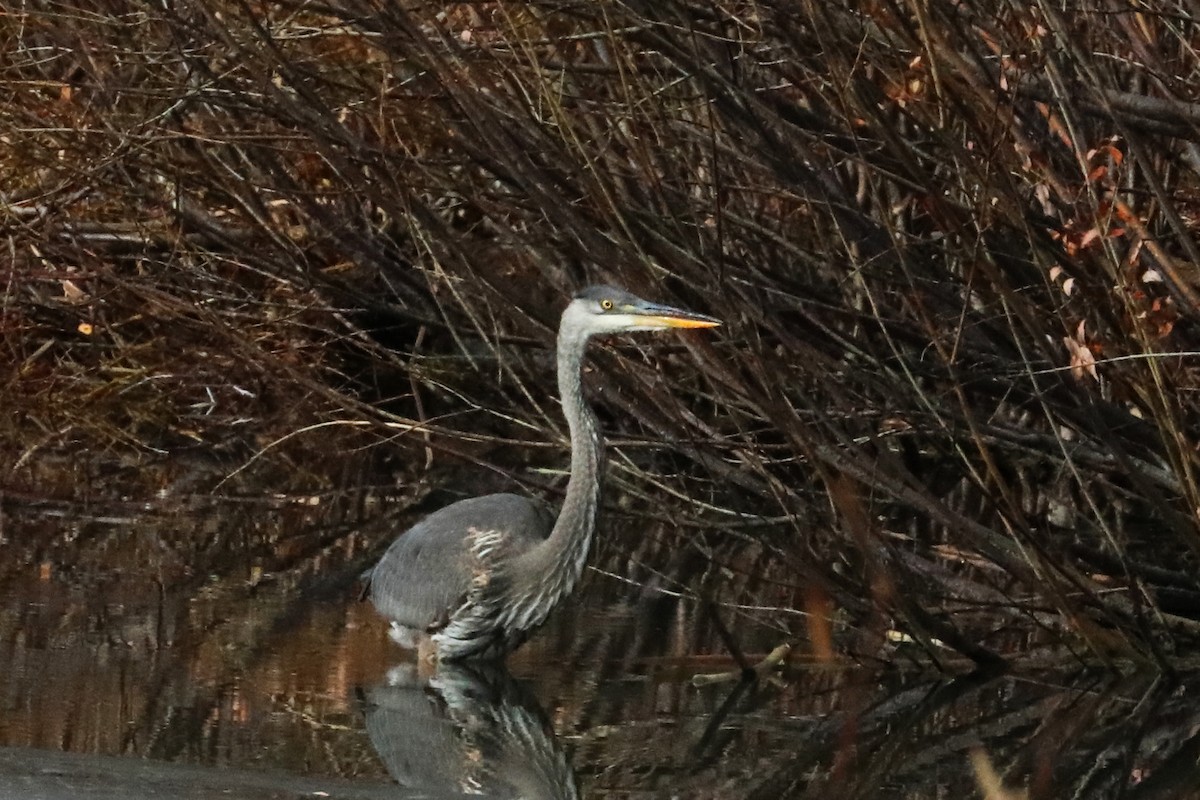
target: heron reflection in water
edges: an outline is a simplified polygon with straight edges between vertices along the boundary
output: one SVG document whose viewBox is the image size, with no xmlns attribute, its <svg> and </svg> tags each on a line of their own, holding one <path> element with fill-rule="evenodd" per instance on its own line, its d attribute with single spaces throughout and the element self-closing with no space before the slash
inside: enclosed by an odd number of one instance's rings
<svg viewBox="0 0 1200 800">
<path fill-rule="evenodd" d="M 539 705 L 500 667 L 487 663 L 440 665 L 437 674 L 426 682 L 418 679 L 416 668 L 391 670 L 388 683 L 366 692 L 366 728 L 372 744 L 391 776 L 402 786 L 426 797 L 544 798 L 558 800 L 573 800 L 579 796 L 574 774 Z"/>
<path fill-rule="evenodd" d="M 377 609 L 392 622 L 393 638 L 409 648 L 419 645 L 423 637 L 431 637 L 439 661 L 501 657 L 521 644 L 575 586 L 584 568 L 594 531 L 603 465 L 603 440 L 595 417 L 583 397 L 581 370 L 588 339 L 598 334 L 718 326 L 718 319 L 677 308 L 652 303 L 612 286 L 594 286 L 580 291 L 563 311 L 557 338 L 557 376 L 563 411 L 569 426 L 571 448 L 570 475 L 560 513 L 553 522 L 539 505 L 520 495 L 501 493 L 459 501 L 435 512 L 401 535 L 364 577 L 370 597 Z"/>
</svg>

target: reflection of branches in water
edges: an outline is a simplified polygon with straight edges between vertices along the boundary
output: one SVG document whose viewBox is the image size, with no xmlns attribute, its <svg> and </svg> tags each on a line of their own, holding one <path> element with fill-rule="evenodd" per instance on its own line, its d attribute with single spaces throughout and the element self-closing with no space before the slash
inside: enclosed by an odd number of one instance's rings
<svg viewBox="0 0 1200 800">
<path fill-rule="evenodd" d="M 643 607 L 605 609 L 603 595 L 586 593 L 514 659 L 535 679 L 539 696 L 556 699 L 554 720 L 593 796 L 669 790 L 701 795 L 718 785 L 737 797 L 924 797 L 948 787 L 965 796 L 974 786 L 966 753 L 980 744 L 1012 786 L 1032 785 L 1035 796 L 1110 797 L 1139 775 L 1139 797 L 1170 797 L 1195 777 L 1196 739 L 1185 739 L 1200 721 L 1190 682 L 1174 687 L 1136 678 L 1114 683 L 1084 679 L 1055 682 L 1053 676 L 921 683 L 884 672 L 787 669 L 782 683 L 760 683 L 733 694 L 719 686 L 697 690 L 685 681 L 696 671 L 719 671 L 736 665 L 695 654 L 715 650 L 719 639 L 710 617 L 683 599 L 647 596 Z M 292 642 L 298 595 L 311 585 L 304 576 L 335 569 L 322 548 L 338 538 L 333 524 L 312 532 L 313 551 L 293 550 L 285 561 L 298 572 L 262 582 L 254 592 L 233 577 L 213 583 L 190 603 L 198 629 L 186 635 L 168 624 L 173 646 L 124 655 L 125 682 L 115 689 L 95 683 L 66 685 L 58 673 L 48 671 L 41 683 L 46 692 L 66 696 L 86 695 L 110 714 L 88 724 L 121 734 L 131 704 L 146 702 L 132 734 L 108 751 L 123 749 L 165 757 L 205 760 L 261 758 L 264 742 L 242 738 L 240 677 L 260 663 L 286 663 L 284 675 L 312 664 L 287 648 L 312 648 L 335 633 L 313 630 Z M 537 712 L 505 723 L 504 715 L 522 705 L 487 680 L 445 681 L 435 692 L 412 694 L 413 702 L 472 736 L 475 751 L 500 752 L 497 736 L 518 743 L 530 755 L 545 719 Z M 355 732 L 330 725 L 303 731 L 306 759 L 331 771 L 368 769 L 353 759 Z M 118 650 L 70 649 L 71 637 L 42 641 L 64 647 L 101 680 Z M 772 638 L 735 627 L 728 632 L 750 654 Z M 112 610 L 108 622 L 118 626 L 146 611 L 153 603 Z M 327 691 L 339 690 L 332 673 L 351 660 L 342 652 L 328 662 Z M 46 623 L 26 617 L 5 643 Z M 8 676 L 29 651 L 14 652 L 4 665 Z M 178 617 L 174 599 L 158 614 Z M 195 681 L 196 666 L 214 679 Z M 229 524 L 244 525 L 248 519 L 234 515 Z M 112 536 L 86 537 L 114 545 Z M 205 541 L 228 541 L 208 531 Z M 110 695 L 126 706 L 103 704 Z M 296 743 L 294 730 L 282 742 Z"/>
<path fill-rule="evenodd" d="M 780 680 L 692 689 L 686 682 L 687 673 L 713 668 L 706 660 L 656 662 L 652 659 L 643 678 L 624 672 L 597 680 L 596 666 L 571 662 L 575 682 L 599 690 L 576 693 L 557 715 L 559 731 L 576 741 L 573 760 L 590 797 L 671 791 L 682 796 L 914 798 L 978 795 L 970 754 L 977 746 L 996 764 L 1007 786 L 1031 788 L 1031 797 L 1115 798 L 1139 780 L 1153 779 L 1151 786 L 1182 786 L 1197 767 L 1185 759 L 1196 743 L 1189 738 L 1200 720 L 1200 705 L 1191 694 L 1192 682 L 1173 687 L 1137 674 L 1123 681 L 1101 674 L 1062 677 L 1054 673 L 991 677 L 981 673 L 957 679 L 927 680 L 886 671 L 788 667 Z M 1178 797 L 1166 788 L 1144 797 Z"/>
<path fill-rule="evenodd" d="M 849 682 L 832 714 L 781 721 L 755 714 L 768 687 L 745 684 L 735 688 L 711 720 L 691 768 L 680 765 L 697 786 L 758 763 L 757 774 L 744 796 L 752 798 L 822 797 L 871 798 L 926 798 L 945 791 L 969 797 L 975 782 L 969 755 L 977 746 L 1005 768 L 1007 784 L 1029 786 L 1032 797 L 1108 797 L 1129 796 L 1161 798 L 1190 796 L 1200 773 L 1196 760 L 1200 704 L 1188 696 L 1187 686 L 1165 687 L 1149 677 L 1106 682 L 1081 676 L 1078 683 L 1061 685 L 977 674 L 946 682 L 925 683 L 899 689 L 880 685 L 870 688 Z"/>
<path fill-rule="evenodd" d="M 61 744 L 85 752 L 131 753 L 169 759 L 215 758 L 232 730 L 245 720 L 247 698 L 242 679 L 289 652 L 291 632 L 331 637 L 305 628 L 306 619 L 327 599 L 344 594 L 358 568 L 360 555 L 381 533 L 357 518 L 367 503 L 352 490 L 337 501 L 269 497 L 256 500 L 172 502 L 150 511 L 100 517 L 98 501 L 88 509 L 59 508 L 52 514 L 42 507 L 7 512 L 8 554 L 0 567 L 0 668 L 19 701 L 0 723 L 3 741 L 18 744 Z M 295 673 L 310 673 L 321 690 L 336 697 L 341 690 L 335 666 L 301 654 L 286 671 L 257 676 L 259 691 L 287 698 Z M 387 532 L 397 523 L 384 515 L 375 524 Z M 30 741 L 22 731 L 38 731 L 38 739 Z M 334 650 L 338 637 L 319 646 Z"/>
</svg>

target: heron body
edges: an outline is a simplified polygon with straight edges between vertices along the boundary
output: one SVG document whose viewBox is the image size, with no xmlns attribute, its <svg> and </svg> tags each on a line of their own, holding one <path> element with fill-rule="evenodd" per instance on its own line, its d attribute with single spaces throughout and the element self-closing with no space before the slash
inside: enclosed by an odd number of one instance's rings
<svg viewBox="0 0 1200 800">
<path fill-rule="evenodd" d="M 371 600 L 380 612 L 392 621 L 394 638 L 411 647 L 424 635 L 431 636 L 440 660 L 500 657 L 517 647 L 574 588 L 582 574 L 593 537 L 603 469 L 603 442 L 595 417 L 583 398 L 581 368 L 588 340 L 595 334 L 629 331 L 711 327 L 720 323 L 711 317 L 648 302 L 614 287 L 600 286 L 580 291 L 562 314 L 557 343 L 558 385 L 572 445 L 570 475 L 561 511 L 554 520 L 535 502 L 514 494 L 495 494 L 463 500 L 436 511 L 396 539 L 375 567 L 366 574 Z"/>
</svg>

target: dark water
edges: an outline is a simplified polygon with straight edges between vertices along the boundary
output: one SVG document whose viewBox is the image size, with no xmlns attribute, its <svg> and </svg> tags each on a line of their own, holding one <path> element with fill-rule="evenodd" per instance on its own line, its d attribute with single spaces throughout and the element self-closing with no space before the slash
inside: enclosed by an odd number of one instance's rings
<svg viewBox="0 0 1200 800">
<path fill-rule="evenodd" d="M 1098 675 L 1061 671 L 999 676 L 940 674 L 898 648 L 888 658 L 840 657 L 824 664 L 810 655 L 799 614 L 778 608 L 722 606 L 714 612 L 753 661 L 786 639 L 796 646 L 787 668 L 756 681 L 693 686 L 692 676 L 735 669 L 712 613 L 669 589 L 628 583 L 619 574 L 649 574 L 614 545 L 622 532 L 608 530 L 597 569 L 544 630 L 510 659 L 506 670 L 443 670 L 432 678 L 418 673 L 368 604 L 358 603 L 354 576 L 410 517 L 367 491 L 314 496 L 164 499 L 154 502 L 55 503 L 10 495 L 4 499 L 0 545 L 0 793 L 16 797 L 385 797 L 474 795 L 516 797 L 825 797 L 906 798 L 983 796 L 981 787 L 994 779 L 1038 797 L 1191 797 L 1200 783 L 1200 707 L 1191 681 L 1138 670 Z"/>
</svg>

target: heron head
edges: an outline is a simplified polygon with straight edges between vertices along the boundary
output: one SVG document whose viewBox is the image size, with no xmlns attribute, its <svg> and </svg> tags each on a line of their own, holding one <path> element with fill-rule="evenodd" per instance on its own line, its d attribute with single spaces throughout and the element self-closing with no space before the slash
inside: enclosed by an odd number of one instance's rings
<svg viewBox="0 0 1200 800">
<path fill-rule="evenodd" d="M 706 328 L 718 326 L 721 322 L 715 318 L 678 308 L 650 302 L 616 287 L 600 285 L 586 288 L 576 294 L 564 313 L 564 325 L 569 324 L 589 336 L 597 334 L 616 332 L 662 330 L 673 328 Z"/>
</svg>

